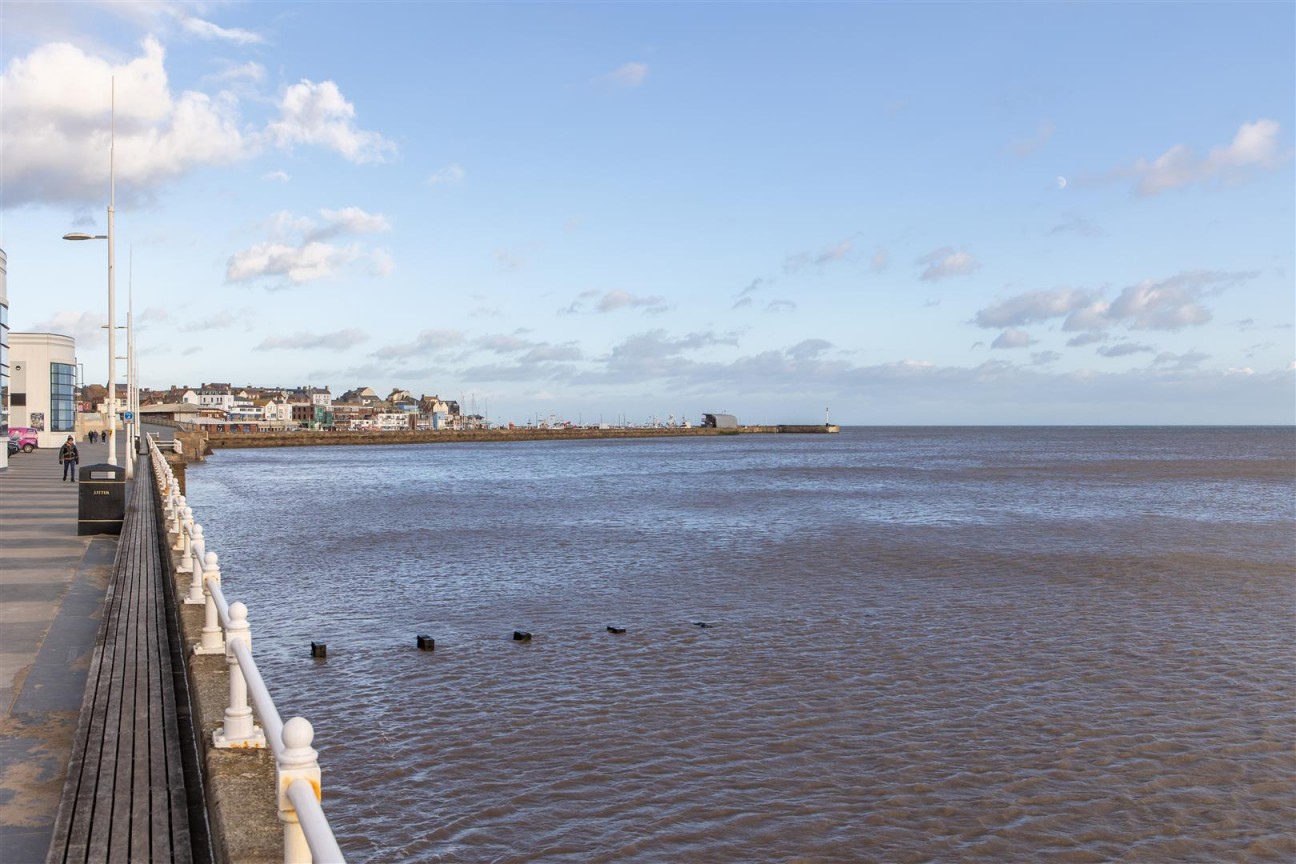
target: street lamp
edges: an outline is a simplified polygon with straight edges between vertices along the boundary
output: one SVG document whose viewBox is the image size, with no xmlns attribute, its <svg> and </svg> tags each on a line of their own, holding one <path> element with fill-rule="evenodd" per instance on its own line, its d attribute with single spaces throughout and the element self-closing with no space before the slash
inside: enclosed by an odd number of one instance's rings
<svg viewBox="0 0 1296 864">
<path fill-rule="evenodd" d="M 110 123 L 110 195 L 107 211 L 107 235 L 97 235 L 75 232 L 63 235 L 65 240 L 106 239 L 108 248 L 108 393 L 107 403 L 108 423 L 108 464 L 116 466 L 115 432 L 116 427 L 115 348 L 115 321 L 114 241 L 115 167 L 114 161 L 115 139 L 115 77 L 111 84 Z"/>
</svg>

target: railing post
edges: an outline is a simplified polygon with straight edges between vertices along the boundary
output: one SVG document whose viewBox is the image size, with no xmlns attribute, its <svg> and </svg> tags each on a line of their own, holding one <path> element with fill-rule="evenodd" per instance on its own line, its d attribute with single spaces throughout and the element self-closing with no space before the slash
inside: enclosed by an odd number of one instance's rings
<svg viewBox="0 0 1296 864">
<path fill-rule="evenodd" d="M 183 510 L 186 505 L 185 496 L 176 494 L 174 498 L 174 503 L 172 509 L 172 521 L 168 532 L 175 535 L 171 543 L 171 550 L 177 552 L 183 550 Z"/>
<path fill-rule="evenodd" d="M 177 568 L 177 572 L 190 572 L 188 565 L 191 552 L 191 541 L 194 524 L 192 508 L 185 506 L 182 511 L 181 528 L 180 538 L 182 542 L 180 550 L 180 562 Z"/>
<path fill-rule="evenodd" d="M 228 635 L 226 642 L 226 656 L 229 674 L 229 703 L 224 713 L 224 725 L 213 732 L 213 745 L 218 749 L 239 748 L 265 748 L 265 738 L 262 730 L 254 725 L 252 708 L 248 705 L 246 682 L 236 654 L 233 649 L 234 642 L 241 640 L 251 651 L 251 634 L 247 619 L 247 607 L 241 602 L 230 603 Z"/>
<path fill-rule="evenodd" d="M 204 615 L 204 625 L 201 631 L 201 641 L 193 647 L 193 653 L 198 655 L 226 653 L 228 658 L 228 649 L 229 633 L 223 639 L 218 607 L 211 588 L 212 583 L 221 585 L 221 575 L 217 565 L 216 553 L 210 553 L 210 572 L 201 567 L 195 569 L 205 571 L 201 578 L 201 589 L 205 606 Z M 246 625 L 246 605 L 238 604 L 244 608 L 244 622 Z M 233 610 L 231 605 L 230 613 L 232 629 Z"/>
<path fill-rule="evenodd" d="M 197 605 L 205 603 L 204 589 L 206 576 L 213 575 L 219 581 L 220 575 L 216 563 L 217 557 L 215 552 L 208 552 L 202 557 L 200 566 L 196 555 L 188 593 L 183 602 L 187 605 Z M 203 538 L 203 549 L 205 552 L 205 538 Z"/>
<path fill-rule="evenodd" d="M 278 811 L 284 832 L 284 864 L 311 864 L 313 859 L 295 808 L 288 796 L 289 787 L 298 780 L 306 780 L 312 786 L 317 800 L 321 798 L 321 771 L 317 759 L 318 753 L 311 746 L 314 734 L 312 725 L 303 717 L 293 717 L 284 724 L 282 736 L 284 746 L 276 761 L 276 771 L 278 794 Z"/>
</svg>

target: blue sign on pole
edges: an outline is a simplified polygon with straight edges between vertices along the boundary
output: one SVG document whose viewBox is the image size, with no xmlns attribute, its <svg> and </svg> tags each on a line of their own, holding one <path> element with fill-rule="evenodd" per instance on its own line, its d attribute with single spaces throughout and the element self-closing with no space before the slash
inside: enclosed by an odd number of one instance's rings
<svg viewBox="0 0 1296 864">
<path fill-rule="evenodd" d="M 134 412 L 128 411 L 123 413 L 123 417 L 124 421 L 129 422 L 134 419 Z"/>
</svg>

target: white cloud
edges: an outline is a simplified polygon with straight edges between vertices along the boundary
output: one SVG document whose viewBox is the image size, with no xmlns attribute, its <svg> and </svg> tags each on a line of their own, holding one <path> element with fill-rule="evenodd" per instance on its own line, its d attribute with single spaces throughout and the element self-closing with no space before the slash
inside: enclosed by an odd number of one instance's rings
<svg viewBox="0 0 1296 864">
<path fill-rule="evenodd" d="M 664 299 L 658 295 L 648 296 L 639 296 L 623 289 L 614 289 L 605 293 L 595 305 L 595 312 L 606 313 L 626 308 L 643 308 L 647 311 L 652 312 L 664 311 L 666 307 Z"/>
<path fill-rule="evenodd" d="M 831 245 L 815 253 L 804 251 L 787 257 L 784 262 L 783 268 L 786 273 L 795 273 L 806 268 L 812 264 L 821 267 L 844 260 L 848 257 L 853 250 L 853 244 L 851 240 L 847 239 Z"/>
<path fill-rule="evenodd" d="M 428 179 L 427 183 L 432 186 L 443 185 L 460 185 L 466 176 L 466 172 L 461 166 L 456 163 L 451 164 L 434 172 Z"/>
<path fill-rule="evenodd" d="M 1184 327 L 1203 324 L 1211 320 L 1212 316 L 1199 302 L 1206 288 L 1219 280 L 1220 274 L 1192 272 L 1157 281 L 1148 280 L 1126 287 L 1106 311 L 1105 318 L 1126 322 L 1133 329 L 1179 330 Z"/>
<path fill-rule="evenodd" d="M 67 43 L 49 43 L 9 62 L 0 83 L 5 108 L 0 141 L 4 154 L 0 169 L 7 207 L 42 201 L 103 201 L 108 186 L 110 125 L 114 77 L 116 113 L 115 170 L 119 196 L 145 194 L 198 166 L 228 164 L 246 158 L 253 147 L 240 131 L 236 102 L 231 95 L 213 96 L 190 90 L 173 97 L 168 84 L 164 49 L 155 38 L 144 39 L 141 55 L 122 64 L 111 64 Z"/>
<path fill-rule="evenodd" d="M 1123 289 L 1113 301 L 1103 300 L 1098 290 L 1065 288 L 1028 292 L 1011 297 L 977 312 L 973 323 L 986 328 L 1015 327 L 1065 316 L 1061 329 L 1068 332 L 1082 332 L 1090 335 L 1072 338 L 1068 345 L 1079 346 L 1106 339 L 1105 332 L 1115 325 L 1135 330 L 1175 330 L 1203 324 L 1211 320 L 1211 312 L 1201 303 L 1206 296 L 1223 290 L 1230 285 L 1249 280 L 1257 276 L 1257 272 L 1198 271 L 1186 271 L 1161 280 L 1147 280 Z"/>
<path fill-rule="evenodd" d="M 575 343 L 566 343 L 558 345 L 546 344 L 539 344 L 526 353 L 521 359 L 521 363 L 548 363 L 564 361 L 573 361 L 582 359 L 583 353 Z"/>
<path fill-rule="evenodd" d="M 241 116 L 238 91 L 255 85 L 265 76 L 264 68 L 251 62 L 206 80 L 231 85 L 212 94 L 193 89 L 174 94 L 169 84 L 164 46 L 152 35 L 143 40 L 138 56 L 114 63 L 62 41 L 45 44 L 9 61 L 0 80 L 4 119 L 0 127 L 0 179 L 6 207 L 55 202 L 102 203 L 108 183 L 110 139 L 115 138 L 114 157 L 118 197 L 127 201 L 144 198 L 196 168 L 231 164 L 253 158 L 269 145 L 285 148 L 304 143 L 333 150 L 354 162 L 380 161 L 396 149 L 378 133 L 358 129 L 354 121 L 355 110 L 330 80 L 317 85 L 306 80 L 286 89 L 279 106 L 281 117 L 260 130 Z M 115 136 L 110 123 L 115 103 Z"/>
<path fill-rule="evenodd" d="M 203 39 L 215 39 L 232 42 L 239 45 L 260 44 L 264 42 L 264 37 L 257 33 L 251 31 L 235 28 L 224 28 L 211 22 L 192 17 L 184 17 L 181 21 L 184 30 Z"/>
<path fill-rule="evenodd" d="M 927 266 L 919 278 L 925 281 L 936 281 L 953 276 L 970 274 L 980 266 L 979 262 L 969 253 L 954 250 L 950 247 L 942 247 L 918 259 L 915 263 Z"/>
<path fill-rule="evenodd" d="M 535 347 L 537 343 L 524 338 L 519 334 L 526 331 L 516 331 L 511 334 L 496 334 L 479 337 L 473 342 L 477 347 L 495 353 L 504 354 L 521 352 Z"/>
<path fill-rule="evenodd" d="M 280 102 L 281 119 L 266 125 L 266 136 L 279 147 L 290 148 L 299 143 L 310 144 L 333 150 L 350 161 L 357 163 L 380 162 L 395 152 L 396 146 L 378 133 L 359 129 L 355 124 L 355 107 L 343 97 L 337 85 L 332 81 L 317 83 L 305 79 L 287 88 Z"/>
<path fill-rule="evenodd" d="M 1009 328 L 1001 333 L 991 344 L 991 349 L 1015 349 L 1028 347 L 1036 342 L 1027 333 L 1014 328 Z"/>
<path fill-rule="evenodd" d="M 1155 348 L 1145 344 L 1130 342 L 1123 342 L 1098 348 L 1097 353 L 1102 356 L 1107 357 L 1118 357 L 1127 356 L 1139 353 L 1155 353 Z"/>
<path fill-rule="evenodd" d="M 227 260 L 226 279 L 230 282 L 243 282 L 265 277 L 285 276 L 291 284 L 300 284 L 332 276 L 346 265 L 361 258 L 368 258 L 372 275 L 387 275 L 395 269 L 390 255 L 382 250 L 367 252 L 356 244 L 341 246 L 328 242 L 340 236 L 378 233 L 390 230 L 390 222 L 381 214 L 369 213 L 358 207 L 319 210 L 320 221 L 282 211 L 272 217 L 269 225 L 270 239 L 234 254 Z"/>
<path fill-rule="evenodd" d="M 413 342 L 386 346 L 375 351 L 371 356 L 385 360 L 427 356 L 442 353 L 463 344 L 465 337 L 463 331 L 452 329 L 433 329 L 422 331 Z"/>
<path fill-rule="evenodd" d="M 1196 184 L 1237 179 L 1251 170 L 1276 168 L 1290 158 L 1291 151 L 1280 152 L 1278 138 L 1280 126 L 1275 120 L 1261 118 L 1252 123 L 1243 123 L 1230 144 L 1213 148 L 1204 158 L 1200 158 L 1185 144 L 1177 144 L 1153 160 L 1141 159 L 1127 172 L 1115 172 L 1114 177 L 1128 172 L 1138 178 L 1136 192 L 1143 196 L 1153 196 L 1165 191 Z"/>
<path fill-rule="evenodd" d="M 57 312 L 49 318 L 19 327 L 16 323 L 15 329 L 33 332 L 52 333 L 74 337 L 78 349 L 92 347 L 106 342 L 106 312 L 92 312 L 64 310 Z"/>
<path fill-rule="evenodd" d="M 286 183 L 291 181 L 291 177 L 286 171 L 280 170 L 274 170 L 263 175 L 263 179 Z"/>
<path fill-rule="evenodd" d="M 1107 333 L 1099 331 L 1088 331 L 1071 338 L 1067 342 L 1068 347 L 1082 347 L 1087 345 L 1105 341 L 1109 338 Z"/>
<path fill-rule="evenodd" d="M 224 70 L 209 77 L 208 80 L 218 82 L 259 84 L 266 79 L 266 68 L 257 62 L 249 62 L 241 65 L 232 65 Z"/>
<path fill-rule="evenodd" d="M 796 303 L 792 301 L 780 299 L 775 299 L 766 305 L 763 311 L 774 314 L 795 311 L 797 307 Z"/>
<path fill-rule="evenodd" d="M 356 258 L 358 252 L 354 247 L 340 248 L 328 243 L 310 242 L 300 246 L 290 246 L 282 243 L 264 242 L 231 256 L 227 261 L 226 280 L 232 282 L 242 282 L 268 276 L 284 276 L 295 285 L 331 276 L 342 266 Z"/>
<path fill-rule="evenodd" d="M 1195 350 L 1177 354 L 1170 352 L 1159 352 L 1152 361 L 1154 366 L 1167 367 L 1174 370 L 1189 370 L 1198 368 L 1202 362 L 1210 358 L 1209 354 Z"/>
<path fill-rule="evenodd" d="M 647 64 L 640 62 L 628 62 L 602 77 L 604 81 L 618 87 L 633 88 L 642 85 L 649 73 L 649 68 Z"/>
<path fill-rule="evenodd" d="M 1011 297 L 976 313 L 975 322 L 979 327 L 996 328 L 1025 325 L 1061 316 L 1091 304 L 1098 295 L 1098 291 L 1064 288 L 1029 292 Z"/>
<path fill-rule="evenodd" d="M 795 360 L 802 361 L 814 360 L 820 355 L 834 346 L 831 342 L 821 339 L 807 339 L 786 349 L 784 353 L 789 357 Z"/>
<path fill-rule="evenodd" d="M 321 240 L 344 234 L 366 234 L 387 232 L 392 228 L 386 217 L 381 214 L 371 214 L 358 207 L 349 207 L 338 210 L 320 209 L 320 214 L 324 221 L 323 225 L 309 233 L 306 240 Z"/>
<path fill-rule="evenodd" d="M 324 348 L 338 350 L 344 350 L 365 341 L 369 338 L 364 331 L 356 329 L 345 329 L 335 332 L 315 334 L 299 332 L 291 336 L 268 337 L 256 346 L 254 350 L 308 350 Z"/>
<path fill-rule="evenodd" d="M 842 260 L 852 251 L 853 245 L 848 239 L 825 249 L 816 256 L 815 263 L 821 265 Z"/>
</svg>

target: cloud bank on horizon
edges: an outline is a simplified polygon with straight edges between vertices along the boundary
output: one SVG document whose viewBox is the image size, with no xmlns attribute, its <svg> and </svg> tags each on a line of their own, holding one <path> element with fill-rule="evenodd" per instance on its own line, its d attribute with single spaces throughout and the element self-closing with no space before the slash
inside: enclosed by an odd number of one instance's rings
<svg viewBox="0 0 1296 864">
<path fill-rule="evenodd" d="M 116 181 L 117 286 L 133 293 L 144 384 L 242 383 L 393 387 L 489 402 L 496 417 L 684 414 L 728 409 L 753 422 L 814 421 L 827 405 L 843 423 L 1296 423 L 1296 184 L 1294 173 L 1296 10 L 1285 4 L 1014 8 L 971 4 L 935 18 L 911 7 L 745 4 L 692 9 L 517 5 L 504 19 L 481 7 L 385 4 L 52 3 L 0 6 L 8 56 L 0 80 L 0 242 L 8 256 L 12 326 L 75 335 L 88 381 L 103 376 L 103 247 L 59 242 L 66 230 L 104 230 L 110 148 Z M 1154 39 L 1162 14 L 1175 17 L 1177 40 Z M 1196 59 L 1204 50 L 1223 59 L 1206 70 Z M 1012 39 L 997 24 L 1014 14 Z"/>
</svg>

